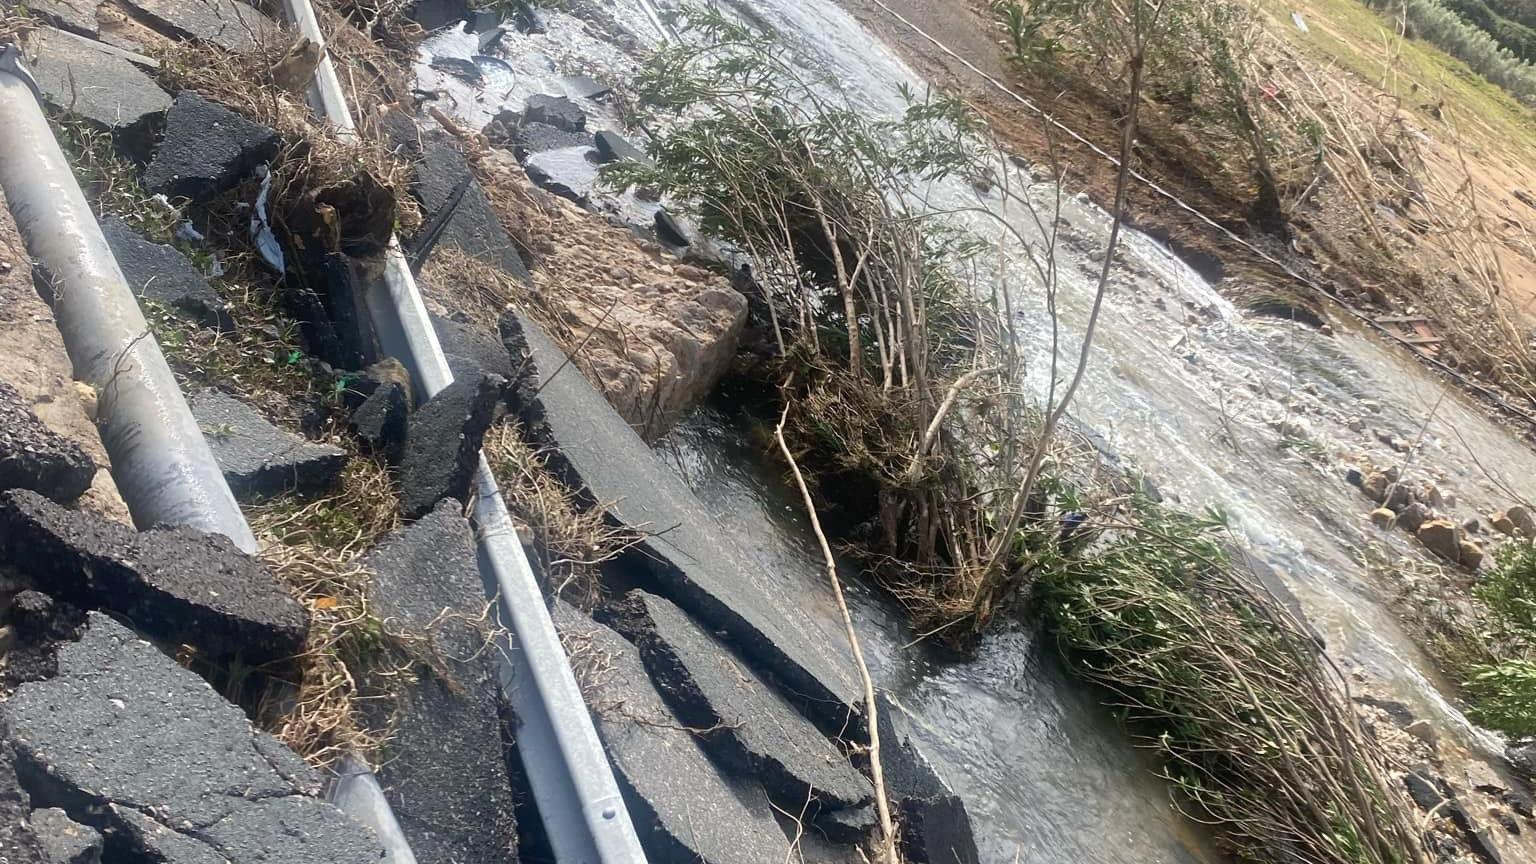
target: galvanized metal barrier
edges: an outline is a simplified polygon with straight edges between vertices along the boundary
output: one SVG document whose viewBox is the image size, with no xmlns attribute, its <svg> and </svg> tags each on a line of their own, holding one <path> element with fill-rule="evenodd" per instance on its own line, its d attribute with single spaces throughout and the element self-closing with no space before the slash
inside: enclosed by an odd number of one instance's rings
<svg viewBox="0 0 1536 864">
<path fill-rule="evenodd" d="M 500 682 L 517 718 L 516 743 L 548 839 L 557 859 L 565 864 L 642 864 L 647 860 L 534 575 L 487 461 L 482 453 L 474 479 L 476 497 L 473 512 L 481 571 L 499 621 L 513 635 L 500 653 Z M 383 276 L 367 286 L 365 301 L 382 351 L 405 364 L 422 396 L 428 399 L 454 380 L 397 237 L 392 237 L 386 251 Z M 356 128 L 327 53 L 312 85 L 311 102 L 344 136 L 356 135 Z M 289 18 L 307 38 L 324 48 L 325 40 L 308 0 L 283 0 Z"/>
</svg>

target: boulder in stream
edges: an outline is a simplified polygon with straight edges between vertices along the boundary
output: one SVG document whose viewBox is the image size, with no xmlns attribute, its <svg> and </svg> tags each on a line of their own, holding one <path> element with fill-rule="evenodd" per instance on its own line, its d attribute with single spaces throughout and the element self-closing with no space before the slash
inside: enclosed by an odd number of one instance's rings
<svg viewBox="0 0 1536 864">
<path fill-rule="evenodd" d="M 1452 521 L 1445 519 L 1434 519 L 1421 525 L 1416 533 L 1416 537 L 1425 547 L 1438 556 L 1454 563 L 1459 561 L 1461 553 L 1460 545 L 1462 537 L 1459 527 Z"/>
</svg>

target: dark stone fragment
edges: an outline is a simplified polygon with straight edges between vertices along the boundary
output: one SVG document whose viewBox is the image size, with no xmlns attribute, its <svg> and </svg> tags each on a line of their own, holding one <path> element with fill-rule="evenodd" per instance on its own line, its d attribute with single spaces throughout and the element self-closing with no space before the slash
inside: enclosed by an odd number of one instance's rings
<svg viewBox="0 0 1536 864">
<path fill-rule="evenodd" d="M 347 462 L 346 452 L 334 446 L 314 443 L 272 425 L 254 409 L 237 399 L 218 391 L 206 390 L 192 394 L 189 405 L 233 493 L 242 501 L 261 499 L 287 491 L 312 492 L 333 488 Z"/>
<path fill-rule="evenodd" d="M 471 478 L 476 468 L 484 433 L 492 421 L 495 407 L 499 400 L 504 380 L 496 376 L 483 376 L 478 379 L 456 380 L 418 409 L 409 419 L 405 451 L 396 476 L 401 495 L 401 510 L 406 519 L 416 519 L 428 513 L 446 496 L 467 503 Z"/>
<path fill-rule="evenodd" d="M 211 44 L 231 52 L 249 52 L 280 37 L 280 29 L 274 21 L 255 8 L 238 0 L 122 0 L 142 16 L 158 24 L 161 28 Z"/>
<path fill-rule="evenodd" d="M 13 686 L 24 682 L 44 680 L 57 674 L 57 647 L 62 642 L 77 638 L 84 625 L 85 617 L 83 612 L 70 604 L 58 602 L 38 591 L 23 590 L 11 599 L 10 622 L 16 633 L 16 641 L 6 656 L 6 662 L 0 668 L 0 681 Z"/>
<path fill-rule="evenodd" d="M 526 101 L 524 114 L 525 122 L 542 123 L 570 132 L 577 133 L 585 131 L 586 119 L 584 112 L 567 97 L 536 94 L 528 97 Z"/>
<path fill-rule="evenodd" d="M 390 757 L 379 770 L 379 779 L 418 860 L 466 864 L 499 864 L 516 861 L 517 829 L 502 742 L 510 740 L 503 726 L 492 650 L 484 650 L 488 635 L 479 624 L 486 601 L 470 525 L 457 502 L 445 500 L 426 516 L 386 539 L 366 556 L 362 565 L 372 576 L 371 609 L 394 628 L 427 639 L 435 664 L 420 670 L 413 682 L 384 681 L 379 689 L 396 694 L 395 702 L 364 702 L 372 720 L 391 729 Z"/>
<path fill-rule="evenodd" d="M 595 143 L 600 162 L 605 163 L 625 160 L 637 162 L 649 166 L 654 164 L 653 160 L 641 150 L 617 133 L 604 130 L 595 133 Z"/>
<path fill-rule="evenodd" d="M 1528 818 L 1536 818 L 1536 804 L 1533 804 L 1533 799 L 1527 794 L 1513 790 L 1506 790 L 1499 795 L 1501 801 L 1519 815 Z"/>
<path fill-rule="evenodd" d="M 567 96 L 587 99 L 595 101 L 604 99 L 611 94 L 611 87 L 585 75 L 562 76 L 559 83 Z"/>
<path fill-rule="evenodd" d="M 870 839 L 878 825 L 878 816 L 873 805 L 837 810 L 820 814 L 813 824 L 831 841 L 847 844 L 862 844 Z"/>
<path fill-rule="evenodd" d="M 425 30 L 431 31 L 454 24 L 469 17 L 470 9 L 467 0 L 419 0 L 406 8 L 406 15 Z"/>
<path fill-rule="evenodd" d="M 1359 469 L 1351 467 L 1345 472 L 1345 479 L 1348 484 L 1357 488 L 1363 488 L 1364 477 Z"/>
<path fill-rule="evenodd" d="M 30 818 L 32 830 L 43 850 L 45 859 L 50 864 L 100 864 L 103 846 L 101 834 L 95 830 L 72 821 L 62 809 L 47 808 L 33 811 Z"/>
<path fill-rule="evenodd" d="M 493 9 L 474 9 L 465 20 L 465 32 L 470 33 L 482 34 L 497 29 L 503 19 L 501 13 Z"/>
<path fill-rule="evenodd" d="M 383 455 L 390 464 L 397 464 L 403 454 L 409 411 L 409 400 L 404 386 L 397 382 L 388 382 L 374 389 L 353 412 L 349 421 L 349 428 L 366 446 L 369 452 Z"/>
<path fill-rule="evenodd" d="M 72 502 L 90 488 L 97 467 L 77 442 L 52 431 L 28 406 L 18 390 L 0 380 L 0 491 L 19 488 L 32 490 L 62 503 Z"/>
<path fill-rule="evenodd" d="M 1500 810 L 1492 814 L 1493 817 L 1507 833 L 1518 836 L 1521 832 L 1521 827 L 1518 821 L 1512 813 Z"/>
<path fill-rule="evenodd" d="M 1428 811 L 1439 805 L 1445 798 L 1435 786 L 1432 781 L 1418 774 L 1410 772 L 1404 776 L 1404 782 L 1410 796 L 1420 808 Z"/>
<path fill-rule="evenodd" d="M 280 144 L 278 132 L 251 122 L 232 111 L 189 90 L 177 96 L 166 117 L 165 135 L 159 148 L 145 170 L 142 182 L 148 191 L 202 202 L 232 188 L 244 179 L 260 164 L 274 158 Z"/>
<path fill-rule="evenodd" d="M 135 296 L 186 312 L 201 325 L 227 333 L 235 332 L 235 324 L 229 310 L 229 304 L 211 288 L 199 270 L 177 250 L 170 246 L 153 243 L 141 237 L 115 216 L 101 219 L 101 228 L 111 250 Z"/>
<path fill-rule="evenodd" d="M 112 131 L 125 150 L 135 157 L 145 154 L 163 116 L 172 105 L 171 97 L 144 71 L 106 46 L 57 31 L 39 29 L 29 34 L 26 53 L 31 62 L 30 69 L 46 101 L 55 107 L 78 115 Z"/>
<path fill-rule="evenodd" d="M 629 593 L 615 611 L 613 625 L 640 648 L 645 663 L 664 698 L 683 724 L 692 728 L 719 730 L 701 742 L 726 768 L 760 779 L 769 795 L 785 807 L 801 808 L 811 801 L 826 810 L 855 807 L 870 800 L 874 792 L 869 782 L 855 770 L 844 754 L 796 709 L 727 648 L 666 599 L 638 590 Z"/>
<path fill-rule="evenodd" d="M 157 528 L 142 532 L 89 513 L 67 510 L 27 490 L 0 493 L 0 561 L 29 575 L 40 590 L 69 603 L 119 613 L 148 635 L 175 644 L 188 643 L 219 657 L 238 655 L 251 664 L 285 659 L 301 652 L 309 623 L 307 612 L 258 560 L 239 551 L 228 538 L 185 527 Z"/>
<path fill-rule="evenodd" d="M 572 132 L 540 122 L 530 121 L 512 129 L 510 136 L 510 144 L 515 157 L 521 162 L 531 154 L 575 146 L 590 146 L 593 138 L 586 132 Z"/>
<path fill-rule="evenodd" d="M 913 864 L 975 864 L 980 860 L 972 828 L 964 803 L 935 771 L 906 732 L 904 716 L 892 701 L 880 693 L 878 699 L 882 760 L 887 793 L 897 812 L 904 860 Z"/>
<path fill-rule="evenodd" d="M 109 617 L 92 612 L 83 637 L 60 648 L 58 677 L 22 685 L 0 708 L 0 722 L 16 752 L 18 773 L 37 798 L 61 806 L 71 818 L 112 835 L 117 860 L 177 864 L 285 862 L 289 864 L 377 864 L 383 852 L 372 835 L 317 798 L 319 780 L 266 733 L 255 730 L 240 709 L 222 699 L 207 683 Z"/>
<path fill-rule="evenodd" d="M 15 770 L 13 749 L 8 742 L 0 739 L 0 858 L 5 858 L 8 864 L 50 864 L 41 845 L 29 826 L 30 797 L 21 786 Z"/>
<path fill-rule="evenodd" d="M 549 448 L 550 468 L 589 506 L 601 502 L 615 521 L 642 529 L 640 541 L 624 553 L 618 565 L 656 583 L 665 594 L 758 668 L 778 678 L 818 710 L 814 719 L 823 730 L 858 735 L 861 692 L 842 634 L 801 613 L 792 590 L 779 575 L 763 569 L 673 472 L 660 463 L 655 454 L 533 322 L 511 310 L 501 320 L 501 335 L 519 375 L 509 399 L 531 442 Z"/>
<path fill-rule="evenodd" d="M 510 275 L 526 282 L 530 279 L 528 271 L 479 182 L 471 177 L 472 170 L 447 133 L 431 133 L 424 139 L 413 192 L 430 218 L 448 204 L 454 191 L 465 178 L 471 178 L 451 217 L 443 229 L 439 243 L 456 247 L 471 256 L 501 269 Z"/>
<path fill-rule="evenodd" d="M 1487 828 L 1480 828 L 1476 830 L 1468 832 L 1466 839 L 1470 850 L 1478 857 L 1489 864 L 1503 864 L 1502 855 L 1493 839 L 1493 832 Z"/>
<path fill-rule="evenodd" d="M 571 201 L 583 207 L 587 206 L 588 200 L 587 196 L 555 178 L 541 165 L 531 162 L 524 166 L 529 180 L 541 188 L 555 195 Z"/>
<path fill-rule="evenodd" d="M 569 655 L 596 659 L 595 670 L 581 684 L 648 859 L 656 864 L 761 864 L 785 860 L 789 845 L 761 788 L 748 778 L 732 779 L 724 776 L 700 749 L 694 736 L 670 713 L 650 681 L 635 647 L 609 628 L 595 622 L 563 601 L 557 601 L 552 615 Z"/>
<path fill-rule="evenodd" d="M 684 227 L 666 210 L 662 208 L 657 210 L 654 219 L 658 239 L 667 244 L 674 247 L 685 247 L 691 245 Z"/>
</svg>

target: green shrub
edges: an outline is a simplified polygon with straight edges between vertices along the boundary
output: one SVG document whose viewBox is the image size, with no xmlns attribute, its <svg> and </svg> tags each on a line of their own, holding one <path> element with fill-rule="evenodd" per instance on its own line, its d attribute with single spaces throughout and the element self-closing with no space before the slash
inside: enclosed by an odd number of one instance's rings
<svg viewBox="0 0 1536 864">
<path fill-rule="evenodd" d="M 1405 14 L 1413 36 L 1424 40 L 1466 63 L 1474 72 L 1508 91 L 1517 98 L 1527 103 L 1536 103 L 1536 67 L 1523 61 L 1488 33 L 1464 20 L 1449 8 L 1431 0 L 1364 0 L 1368 5 L 1393 15 Z"/>
</svg>

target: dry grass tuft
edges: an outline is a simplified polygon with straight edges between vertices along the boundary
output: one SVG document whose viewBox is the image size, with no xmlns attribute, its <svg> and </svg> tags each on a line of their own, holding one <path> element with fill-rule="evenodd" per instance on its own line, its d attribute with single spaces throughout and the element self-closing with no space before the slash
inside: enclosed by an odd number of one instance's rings
<svg viewBox="0 0 1536 864">
<path fill-rule="evenodd" d="M 583 508 L 570 490 L 549 469 L 545 455 L 532 449 L 522 438 L 518 424 L 509 417 L 495 425 L 486 435 L 484 448 L 508 506 L 532 534 L 533 545 L 541 554 L 540 569 L 553 593 L 588 609 L 596 603 L 600 593 L 599 571 L 604 562 L 611 560 L 637 539 L 632 533 L 609 522 L 604 507 Z"/>
</svg>

